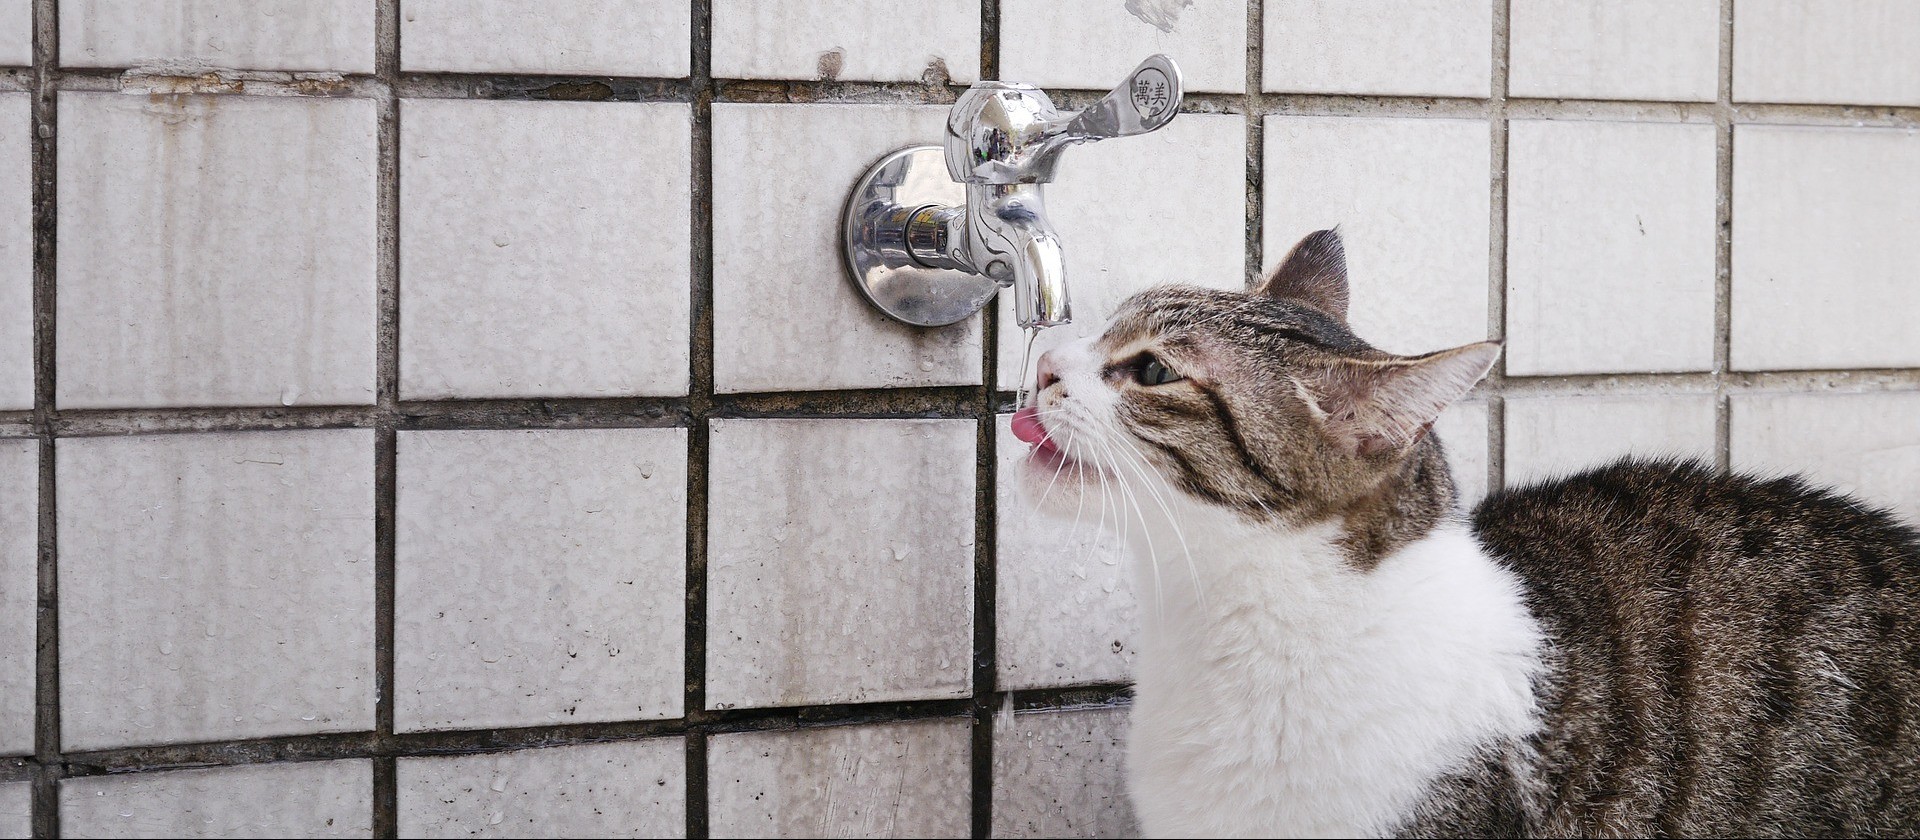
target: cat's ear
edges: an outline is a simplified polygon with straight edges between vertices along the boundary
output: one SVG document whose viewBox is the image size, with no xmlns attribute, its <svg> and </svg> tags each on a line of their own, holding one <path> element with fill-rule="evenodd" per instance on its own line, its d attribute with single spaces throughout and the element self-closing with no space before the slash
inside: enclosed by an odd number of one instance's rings
<svg viewBox="0 0 1920 840">
<path fill-rule="evenodd" d="M 1491 370 L 1502 348 L 1498 342 L 1481 342 L 1422 356 L 1374 360 L 1342 359 L 1334 362 L 1304 383 L 1328 435 L 1352 452 L 1367 456 L 1417 442 L 1447 406 L 1465 395 Z"/>
<path fill-rule="evenodd" d="M 1347 269 L 1343 245 L 1337 228 L 1313 232 L 1302 239 L 1253 293 L 1278 299 L 1294 299 L 1307 303 L 1342 322 L 1346 321 L 1349 299 Z"/>
</svg>

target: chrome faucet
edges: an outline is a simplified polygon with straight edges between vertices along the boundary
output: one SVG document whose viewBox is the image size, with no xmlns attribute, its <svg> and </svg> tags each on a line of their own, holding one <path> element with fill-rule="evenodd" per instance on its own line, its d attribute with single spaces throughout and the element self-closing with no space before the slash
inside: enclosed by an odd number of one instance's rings
<svg viewBox="0 0 1920 840">
<path fill-rule="evenodd" d="M 1151 132 L 1175 118 L 1182 96 L 1181 74 L 1169 57 L 1155 54 L 1133 70 L 1128 79 L 1093 106 L 1074 115 L 1061 115 L 1045 93 L 1029 83 L 978 81 L 959 97 L 950 111 L 944 145 L 902 148 L 881 159 L 857 182 L 846 209 L 843 232 L 848 268 L 856 285 L 872 304 L 896 319 L 921 326 L 940 326 L 961 321 L 980 309 L 1004 285 L 1014 288 L 1016 321 L 1025 329 L 1067 324 L 1071 319 L 1063 251 L 1044 210 L 1042 185 L 1052 180 L 1061 151 L 1074 144 Z"/>
</svg>

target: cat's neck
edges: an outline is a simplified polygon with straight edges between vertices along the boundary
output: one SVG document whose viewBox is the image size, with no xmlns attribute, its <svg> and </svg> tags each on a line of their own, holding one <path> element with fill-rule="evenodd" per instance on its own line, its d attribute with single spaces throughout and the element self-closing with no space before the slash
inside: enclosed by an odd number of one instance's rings
<svg viewBox="0 0 1920 840">
<path fill-rule="evenodd" d="M 1362 570 L 1344 545 L 1345 523 L 1331 520 L 1298 529 L 1256 524 L 1227 512 L 1196 505 L 1174 514 L 1183 522 L 1150 523 L 1132 536 L 1142 625 L 1137 679 L 1136 757 L 1170 794 L 1146 793 L 1141 815 L 1151 823 L 1163 808 L 1183 809 L 1175 818 L 1214 826 L 1228 836 L 1252 826 L 1309 833 L 1390 831 L 1433 780 L 1491 743 L 1520 738 L 1534 727 L 1533 681 L 1539 667 L 1541 636 L 1510 574 L 1489 557 L 1457 518 L 1444 521 Z M 1233 784 L 1189 787 L 1183 779 L 1234 777 L 1236 767 L 1247 775 Z M 1254 823 L 1219 822 L 1237 813 Z"/>
</svg>

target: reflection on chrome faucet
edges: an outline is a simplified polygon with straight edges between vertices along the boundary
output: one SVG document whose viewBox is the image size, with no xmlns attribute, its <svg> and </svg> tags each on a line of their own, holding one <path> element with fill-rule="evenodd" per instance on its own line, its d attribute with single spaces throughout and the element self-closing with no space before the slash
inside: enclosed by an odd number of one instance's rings
<svg viewBox="0 0 1920 840">
<path fill-rule="evenodd" d="M 1041 185 L 1053 179 L 1061 150 L 1074 144 L 1149 132 L 1164 126 L 1177 115 L 1182 94 L 1180 73 L 1170 58 L 1160 54 L 1147 59 L 1099 103 L 1075 115 L 1061 115 L 1045 93 L 1032 85 L 993 81 L 975 83 L 951 108 L 944 147 L 921 146 L 896 151 L 879 161 L 856 186 L 848 205 L 844 231 L 848 267 L 864 296 L 889 315 L 913 325 L 938 326 L 963 320 L 984 305 L 1001 286 L 1014 287 L 1016 319 L 1022 328 L 1031 329 L 1068 323 L 1071 317 L 1062 247 L 1047 218 Z M 931 170 L 944 162 L 944 177 Z"/>
</svg>

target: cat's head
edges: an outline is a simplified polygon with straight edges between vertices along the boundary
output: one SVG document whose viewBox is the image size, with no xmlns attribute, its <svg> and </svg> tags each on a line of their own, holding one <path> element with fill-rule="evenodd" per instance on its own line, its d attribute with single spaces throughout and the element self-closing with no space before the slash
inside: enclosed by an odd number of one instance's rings
<svg viewBox="0 0 1920 840">
<path fill-rule="evenodd" d="M 1360 340 L 1346 325 L 1348 290 L 1344 252 L 1337 232 L 1321 231 L 1305 237 L 1259 288 L 1249 293 L 1170 285 L 1144 291 L 1123 302 L 1102 334 L 1057 348 L 1040 359 L 1033 408 L 1015 416 L 1015 434 L 1034 445 L 1025 475 L 1030 492 L 1048 508 L 1069 512 L 1088 510 L 1087 493 L 1100 503 L 1100 485 L 1126 485 L 1142 501 L 1153 493 L 1262 521 L 1296 526 L 1354 514 L 1390 488 L 1420 477 L 1451 503 L 1451 485 L 1430 426 L 1446 406 L 1466 394 L 1490 369 L 1500 353 L 1498 343 L 1483 342 L 1412 358 L 1385 353 Z"/>
</svg>

